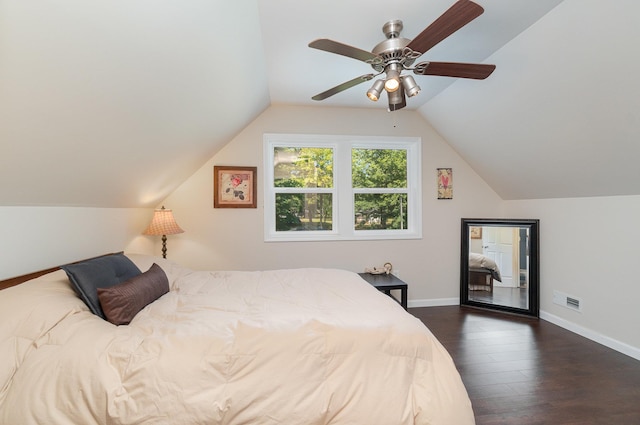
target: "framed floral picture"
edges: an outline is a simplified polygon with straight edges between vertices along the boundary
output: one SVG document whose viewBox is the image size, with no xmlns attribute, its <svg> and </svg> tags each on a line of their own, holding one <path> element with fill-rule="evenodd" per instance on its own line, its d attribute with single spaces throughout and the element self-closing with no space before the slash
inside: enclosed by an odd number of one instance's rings
<svg viewBox="0 0 640 425">
<path fill-rule="evenodd" d="M 453 199 L 453 183 L 452 168 L 437 168 L 437 177 L 438 199 Z"/>
<path fill-rule="evenodd" d="M 257 208 L 257 167 L 231 166 L 214 166 L 214 208 Z"/>
</svg>

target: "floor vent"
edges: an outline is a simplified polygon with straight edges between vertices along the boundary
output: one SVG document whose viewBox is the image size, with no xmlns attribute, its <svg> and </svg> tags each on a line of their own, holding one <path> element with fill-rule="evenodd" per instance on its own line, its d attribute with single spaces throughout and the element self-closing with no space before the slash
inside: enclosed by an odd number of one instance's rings
<svg viewBox="0 0 640 425">
<path fill-rule="evenodd" d="M 554 291 L 553 302 L 564 307 L 577 311 L 581 311 L 581 299 L 566 294 L 559 291 Z"/>
</svg>

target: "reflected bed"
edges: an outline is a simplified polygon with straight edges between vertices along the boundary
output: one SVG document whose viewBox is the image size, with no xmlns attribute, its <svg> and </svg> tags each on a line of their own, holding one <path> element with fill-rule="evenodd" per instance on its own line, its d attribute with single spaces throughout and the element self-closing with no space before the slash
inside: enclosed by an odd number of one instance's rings
<svg viewBox="0 0 640 425">
<path fill-rule="evenodd" d="M 469 290 L 483 290 L 493 292 L 494 280 L 501 282 L 501 276 L 500 271 L 495 261 L 484 255 L 470 252 L 469 255 Z"/>
</svg>

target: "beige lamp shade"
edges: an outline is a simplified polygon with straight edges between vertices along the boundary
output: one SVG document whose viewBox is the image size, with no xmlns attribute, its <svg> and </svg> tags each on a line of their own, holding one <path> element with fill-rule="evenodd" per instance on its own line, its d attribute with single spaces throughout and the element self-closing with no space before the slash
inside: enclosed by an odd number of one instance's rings
<svg viewBox="0 0 640 425">
<path fill-rule="evenodd" d="M 167 209 L 163 206 L 161 209 L 157 209 L 154 211 L 154 215 L 151 222 L 143 234 L 148 235 L 162 235 L 162 248 L 163 258 L 166 258 L 167 249 L 166 244 L 167 239 L 166 235 L 171 235 L 185 232 L 179 227 L 174 218 L 171 210 Z"/>
<path fill-rule="evenodd" d="M 160 209 L 156 209 L 151 222 L 143 234 L 148 235 L 169 235 L 182 233 L 185 231 L 179 227 L 174 218 L 171 209 L 165 209 L 164 206 Z"/>
</svg>

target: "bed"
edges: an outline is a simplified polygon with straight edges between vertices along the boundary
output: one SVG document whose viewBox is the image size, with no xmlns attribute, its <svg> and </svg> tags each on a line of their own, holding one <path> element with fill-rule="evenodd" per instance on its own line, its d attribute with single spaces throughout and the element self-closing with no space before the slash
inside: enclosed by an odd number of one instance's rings
<svg viewBox="0 0 640 425">
<path fill-rule="evenodd" d="M 469 290 L 483 290 L 493 293 L 494 280 L 501 282 L 501 276 L 499 268 L 495 261 L 484 255 L 471 252 L 469 254 Z"/>
<path fill-rule="evenodd" d="M 0 292 L 0 423 L 5 424 L 332 424 L 394 424 L 466 425 L 475 423 L 470 400 L 449 354 L 422 323 L 353 272 L 334 269 L 297 269 L 251 272 L 190 270 L 162 258 L 133 254 L 113 254 L 134 264 L 140 275 L 123 278 L 98 292 L 107 320 L 98 315 L 75 286 L 79 275 L 93 276 L 81 267 L 95 260 L 80 263 L 75 273 L 65 266 Z M 113 305 L 103 294 L 121 291 L 126 302 L 139 298 L 131 281 L 148 289 L 150 282 L 163 288 L 160 295 L 141 307 L 126 324 L 117 325 L 111 322 Z"/>
</svg>

